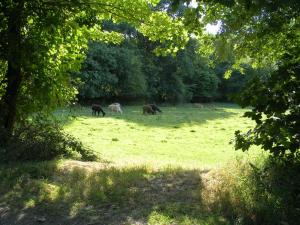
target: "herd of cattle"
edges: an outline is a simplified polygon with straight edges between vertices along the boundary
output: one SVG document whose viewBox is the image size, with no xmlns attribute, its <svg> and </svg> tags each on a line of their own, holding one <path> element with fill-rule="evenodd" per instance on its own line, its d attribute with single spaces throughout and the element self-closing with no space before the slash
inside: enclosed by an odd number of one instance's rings
<svg viewBox="0 0 300 225">
<path fill-rule="evenodd" d="M 153 115 L 157 113 L 155 112 L 159 112 L 162 113 L 162 112 L 158 107 L 157 105 L 153 104 L 147 104 L 142 107 L 142 110 L 144 115 L 151 114 Z M 101 111 L 103 118 L 105 115 L 106 114 L 101 106 L 96 104 L 93 104 L 91 108 L 92 108 L 92 115 L 99 115 Z M 121 107 L 120 103 L 113 103 L 109 105 L 108 108 L 111 112 L 114 112 L 122 114 L 123 112 L 121 108 Z"/>
</svg>

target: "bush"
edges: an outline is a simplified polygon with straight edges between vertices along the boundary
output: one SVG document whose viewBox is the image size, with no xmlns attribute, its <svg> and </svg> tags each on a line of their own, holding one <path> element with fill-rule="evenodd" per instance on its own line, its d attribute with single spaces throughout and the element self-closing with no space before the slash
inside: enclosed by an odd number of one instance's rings
<svg viewBox="0 0 300 225">
<path fill-rule="evenodd" d="M 278 70 L 272 73 L 271 76 L 266 79 L 260 77 L 256 77 L 248 83 L 247 87 L 243 91 L 236 99 L 239 104 L 243 107 L 252 107 L 252 111 L 246 112 L 244 116 L 256 121 L 256 125 L 254 129 L 250 130 L 246 133 L 242 133 L 241 131 L 236 131 L 235 148 L 245 151 L 249 149 L 251 145 L 261 146 L 265 151 L 269 151 L 274 156 L 284 158 L 282 157 L 292 158 L 297 157 L 300 153 L 300 93 L 300 75 L 300 66 L 296 63 L 290 62 L 286 59 L 287 63 L 279 65 Z"/>
<path fill-rule="evenodd" d="M 207 206 L 212 210 L 219 211 L 235 224 L 262 224 L 267 225 L 284 224 L 293 225 L 300 224 L 300 160 L 292 161 L 272 157 L 261 163 L 252 164 L 238 161 L 211 174 L 210 179 L 207 190 L 202 193 L 205 198 Z"/>
<path fill-rule="evenodd" d="M 26 123 L 16 128 L 13 136 L 7 137 L 3 130 L 0 134 L 0 153 L 1 155 L 0 162 L 17 161 L 49 160 L 60 157 L 74 157 L 89 161 L 99 160 L 99 157 L 89 149 L 85 147 L 82 143 L 73 137 L 63 132 L 61 127 L 51 121 L 43 119 L 35 119 L 34 121 Z"/>
</svg>

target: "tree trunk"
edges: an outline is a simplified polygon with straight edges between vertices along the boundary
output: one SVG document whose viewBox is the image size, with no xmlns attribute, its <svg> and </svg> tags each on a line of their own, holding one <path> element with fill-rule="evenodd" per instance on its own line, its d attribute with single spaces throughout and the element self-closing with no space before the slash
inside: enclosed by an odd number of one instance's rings
<svg viewBox="0 0 300 225">
<path fill-rule="evenodd" d="M 5 76 L 6 86 L 4 95 L 2 101 L 2 109 L 3 111 L 1 124 L 5 129 L 8 135 L 11 135 L 16 121 L 17 103 L 18 96 L 20 91 L 22 78 L 21 66 L 22 62 L 22 50 L 21 46 L 22 36 L 21 32 L 22 22 L 23 1 L 15 2 L 15 7 L 10 13 L 8 19 L 8 27 L 7 31 L 8 43 L 7 56 L 8 68 Z"/>
</svg>

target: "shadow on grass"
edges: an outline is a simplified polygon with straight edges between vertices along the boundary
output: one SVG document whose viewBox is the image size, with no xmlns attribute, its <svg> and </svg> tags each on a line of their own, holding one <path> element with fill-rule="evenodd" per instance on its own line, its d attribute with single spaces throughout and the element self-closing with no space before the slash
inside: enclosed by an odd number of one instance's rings
<svg viewBox="0 0 300 225">
<path fill-rule="evenodd" d="M 238 115 L 237 112 L 230 111 L 227 109 L 239 109 L 236 105 L 232 104 L 222 104 L 206 105 L 202 108 L 196 107 L 190 104 L 182 105 L 170 107 L 160 107 L 163 113 L 158 113 L 155 115 L 142 115 L 142 106 L 133 106 L 123 107 L 124 112 L 122 115 L 108 112 L 105 118 L 113 118 L 117 120 L 123 120 L 127 122 L 131 122 L 145 126 L 156 127 L 168 127 L 179 128 L 183 125 L 188 124 L 202 124 L 208 121 L 219 119 L 223 119 Z M 66 125 L 70 123 L 75 119 L 81 119 L 96 118 L 100 120 L 104 118 L 101 116 L 92 116 L 90 108 L 83 107 L 74 110 L 70 112 L 68 109 L 63 109 L 59 110 L 55 113 L 55 117 L 63 124 Z M 103 110 L 108 111 L 107 108 Z"/>
<path fill-rule="evenodd" d="M 300 221 L 300 184 L 299 173 L 300 165 L 299 161 L 295 163 L 288 161 L 269 160 L 256 167 L 247 163 L 237 162 L 221 169 L 209 171 L 201 170 L 167 169 L 155 171 L 145 167 L 119 168 L 108 167 L 98 163 L 87 163 L 75 161 L 62 162 L 47 162 L 0 166 L 0 225 L 20 224 L 24 225 L 47 224 L 81 225 L 104 224 L 185 224 L 212 224 L 287 225 L 298 225 Z"/>
<path fill-rule="evenodd" d="M 59 224 L 135 224 L 230 224 L 225 218 L 204 208 L 200 194 L 203 186 L 201 175 L 209 171 L 203 171 L 176 169 L 167 169 L 160 171 L 153 171 L 143 167 L 135 168 L 105 168 L 94 170 L 90 170 L 87 163 L 83 163 L 73 166 L 62 166 L 54 163 L 31 163 L 20 166 L 6 166 L 0 168 L 0 175 L 2 179 L 0 183 L 0 225 L 21 224 Z"/>
</svg>

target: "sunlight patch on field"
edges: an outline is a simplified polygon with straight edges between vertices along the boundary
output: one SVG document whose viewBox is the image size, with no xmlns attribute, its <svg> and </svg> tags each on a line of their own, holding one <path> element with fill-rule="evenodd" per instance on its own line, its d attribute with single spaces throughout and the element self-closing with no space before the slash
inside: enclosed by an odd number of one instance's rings
<svg viewBox="0 0 300 225">
<path fill-rule="evenodd" d="M 107 117 L 98 117 L 92 116 L 89 108 L 74 112 L 76 117 L 65 124 L 65 131 L 80 139 L 82 142 L 101 154 L 104 159 L 118 165 L 140 165 L 147 164 L 153 166 L 163 167 L 168 165 L 179 166 L 187 168 L 202 168 L 222 165 L 238 156 L 246 154 L 239 151 L 235 151 L 233 145 L 228 143 L 233 139 L 235 130 L 239 129 L 246 130 L 252 127 L 253 123 L 249 120 L 242 117 L 245 110 L 239 108 L 234 105 L 218 104 L 209 107 L 199 108 L 189 105 L 173 107 L 161 107 L 163 113 L 151 116 L 146 116 L 141 114 L 140 107 L 134 106 L 124 107 L 124 115 L 112 114 L 108 113 Z"/>
</svg>

